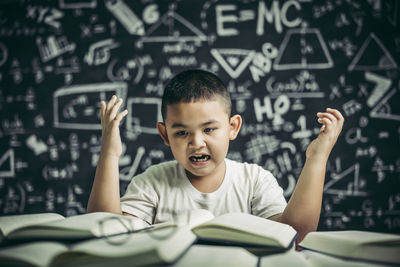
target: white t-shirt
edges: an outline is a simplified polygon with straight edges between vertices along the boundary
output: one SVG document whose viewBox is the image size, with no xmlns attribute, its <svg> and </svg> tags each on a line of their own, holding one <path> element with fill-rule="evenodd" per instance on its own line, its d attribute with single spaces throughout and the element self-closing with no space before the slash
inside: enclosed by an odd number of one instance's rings
<svg viewBox="0 0 400 267">
<path fill-rule="evenodd" d="M 255 164 L 242 163 L 226 159 L 226 172 L 222 183 L 218 189 L 211 193 L 203 193 L 197 190 L 190 182 L 183 167 L 175 161 L 164 162 L 150 167 L 144 172 L 134 177 L 130 183 L 124 195 L 121 199 L 121 205 L 122 211 L 139 217 L 151 224 L 180 219 L 190 218 L 190 213 L 195 210 L 206 209 L 216 216 L 231 212 L 238 212 L 247 213 L 266 218 L 283 212 L 287 204 L 282 189 L 278 184 L 274 176 L 270 172 Z"/>
</svg>

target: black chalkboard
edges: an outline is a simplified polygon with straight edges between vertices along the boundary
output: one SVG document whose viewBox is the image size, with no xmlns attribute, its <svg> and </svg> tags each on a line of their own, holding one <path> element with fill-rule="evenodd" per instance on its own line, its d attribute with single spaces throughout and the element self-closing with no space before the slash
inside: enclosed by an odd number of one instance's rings
<svg viewBox="0 0 400 267">
<path fill-rule="evenodd" d="M 244 124 L 238 139 L 232 143 L 227 157 L 241 161 L 254 162 L 273 172 L 289 199 L 305 159 L 305 149 L 318 132 L 316 113 L 328 107 L 340 109 L 345 117 L 344 129 L 329 159 L 319 230 L 357 229 L 400 233 L 400 84 L 399 80 L 400 38 L 400 1 L 354 1 L 334 0 L 322 1 L 220 0 L 198 1 L 186 0 L 166 1 L 144 0 L 65 0 L 51 1 L 9 0 L 0 2 L 0 215 L 41 212 L 58 212 L 65 215 L 84 214 L 100 150 L 101 127 L 98 114 L 101 100 L 107 100 L 113 94 L 123 97 L 129 114 L 120 127 L 124 149 L 120 162 L 120 181 L 122 194 L 132 177 L 153 164 L 173 158 L 157 134 L 155 124 L 160 118 L 161 95 L 166 82 L 175 74 L 187 68 L 202 68 L 216 73 L 227 85 L 231 94 L 234 111 L 244 116 Z"/>
</svg>

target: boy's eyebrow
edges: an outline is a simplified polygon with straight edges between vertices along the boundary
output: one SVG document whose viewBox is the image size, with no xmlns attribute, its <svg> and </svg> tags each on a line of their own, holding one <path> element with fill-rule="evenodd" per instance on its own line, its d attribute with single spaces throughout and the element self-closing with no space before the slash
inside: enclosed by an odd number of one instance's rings
<svg viewBox="0 0 400 267">
<path fill-rule="evenodd" d="M 176 123 L 172 124 L 171 128 L 190 128 L 186 125 L 181 123 Z M 213 119 L 211 120 L 210 120 L 201 124 L 202 127 L 212 124 L 219 123 L 219 121 Z"/>
</svg>

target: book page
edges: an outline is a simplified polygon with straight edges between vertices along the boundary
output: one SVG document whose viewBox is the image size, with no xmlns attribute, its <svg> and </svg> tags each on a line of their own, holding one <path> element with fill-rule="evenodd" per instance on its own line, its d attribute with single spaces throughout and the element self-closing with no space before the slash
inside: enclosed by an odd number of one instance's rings
<svg viewBox="0 0 400 267">
<path fill-rule="evenodd" d="M 38 224 L 64 219 L 64 216 L 54 213 L 39 213 L 37 214 L 32 214 L 16 215 L 4 216 L 0 217 L 0 229 L 3 235 L 6 236 L 11 232 L 15 230 L 26 226 Z"/>
<path fill-rule="evenodd" d="M 68 250 L 67 246 L 57 242 L 49 242 L 36 242 L 25 244 L 9 247 L 4 248 L 0 250 L 0 262 L 6 266 L 17 266 L 17 262 L 26 264 L 27 263 L 37 266 L 48 266 L 54 257 L 59 254 Z M 19 265 L 24 266 L 20 264 Z"/>
<path fill-rule="evenodd" d="M 123 234 L 105 238 L 84 241 L 72 246 L 68 252 L 56 257 L 53 262 L 56 267 L 60 263 L 65 263 L 69 266 L 102 264 L 102 266 L 132 266 L 165 263 L 171 262 L 184 253 L 191 244 L 196 240 L 196 236 L 192 233 L 188 227 L 168 227 L 166 228 L 146 230 L 136 233 Z"/>
<path fill-rule="evenodd" d="M 293 249 L 283 253 L 279 253 L 261 257 L 259 267 L 278 266 L 289 266 L 304 267 L 308 267 L 315 266 L 310 264 L 307 260 L 305 255 L 300 252 L 296 251 Z M 336 265 L 314 265 L 316 266 L 334 266 Z"/>
<path fill-rule="evenodd" d="M 71 252 L 81 252 L 93 255 L 97 255 L 105 257 L 123 257 L 151 250 L 159 246 L 164 242 L 178 236 L 183 236 L 183 233 L 187 235 L 194 236 L 189 230 L 184 230 L 174 227 L 165 227 L 167 228 L 145 230 L 141 232 L 124 234 L 107 237 L 99 239 L 95 239 L 81 242 L 71 247 Z M 176 240 L 179 242 L 183 242 L 185 240 Z M 194 241 L 195 237 L 191 240 Z"/>
<path fill-rule="evenodd" d="M 400 242 L 400 235 L 372 232 L 365 231 L 347 230 L 342 231 L 328 231 L 314 232 L 321 237 L 323 235 L 329 238 L 334 238 L 346 240 L 350 242 L 358 244 L 373 243 L 377 244 L 381 243 L 392 242 L 396 242 L 394 241 Z"/>
<path fill-rule="evenodd" d="M 68 217 L 62 220 L 52 221 L 47 223 L 43 223 L 39 225 L 28 226 L 20 229 L 12 233 L 9 237 L 14 239 L 29 238 L 41 239 L 44 238 L 82 238 L 106 236 L 138 230 L 149 226 L 147 223 L 139 218 L 131 216 L 127 216 L 104 212 L 96 212 L 94 213 L 90 213 Z"/>
<path fill-rule="evenodd" d="M 239 231 L 253 234 L 254 235 L 267 237 L 276 240 L 280 241 L 281 244 L 288 245 L 293 239 L 296 234 L 296 232 L 293 228 L 288 225 L 252 215 L 243 213 L 229 213 L 217 217 L 196 227 L 198 229 L 212 226 L 216 226 Z"/>
<path fill-rule="evenodd" d="M 216 266 L 239 267 L 245 266 L 252 267 L 256 267 L 257 265 L 258 257 L 254 255 L 244 249 L 240 247 L 225 246 L 197 245 L 193 245 L 177 263 L 172 266 L 176 267 L 197 266 Z"/>
<path fill-rule="evenodd" d="M 214 218 L 214 216 L 210 211 L 203 209 L 198 209 L 190 212 L 188 222 L 189 220 L 189 224 L 188 224 L 190 228 L 193 228 Z"/>
<path fill-rule="evenodd" d="M 309 264 L 309 266 L 333 266 L 342 267 L 340 266 L 347 267 L 378 267 L 389 266 L 375 263 L 371 263 L 364 261 L 358 261 L 340 258 L 308 250 L 303 250 L 305 251 L 300 252 L 305 256 L 306 260 Z"/>
<path fill-rule="evenodd" d="M 63 229 L 72 229 L 92 232 L 96 236 L 104 236 L 127 232 L 141 229 L 146 227 L 149 225 L 147 223 L 139 218 L 131 216 L 120 215 L 111 213 L 103 212 L 96 212 L 67 217 L 65 220 L 47 223 L 42 225 L 45 227 Z"/>
</svg>

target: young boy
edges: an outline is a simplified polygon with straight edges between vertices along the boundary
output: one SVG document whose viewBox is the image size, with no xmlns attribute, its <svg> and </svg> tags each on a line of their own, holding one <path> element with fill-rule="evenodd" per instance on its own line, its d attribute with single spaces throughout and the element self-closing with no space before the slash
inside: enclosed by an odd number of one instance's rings
<svg viewBox="0 0 400 267">
<path fill-rule="evenodd" d="M 299 232 L 298 242 L 309 232 L 317 229 L 320 213 L 326 164 L 330 153 L 341 131 L 344 119 L 339 111 L 329 108 L 324 112 L 317 113 L 318 122 L 322 124 L 318 137 L 309 144 L 306 153 L 306 160 L 295 189 L 288 203 L 284 199 L 282 190 L 271 173 L 254 164 L 236 162 L 225 158 L 228 151 L 229 142 L 236 138 L 242 123 L 242 118 L 238 115 L 231 116 L 231 102 L 226 88 L 220 79 L 213 74 L 202 70 L 189 70 L 180 73 L 171 80 L 165 89 L 162 101 L 162 110 L 163 122 L 157 124 L 158 131 L 165 144 L 171 148 L 175 161 L 166 162 L 150 167 L 143 173 L 133 178 L 124 196 L 120 199 L 118 160 L 122 152 L 119 125 L 122 118 L 127 115 L 127 110 L 117 113 L 123 101 L 113 96 L 107 104 L 102 100 L 101 107 L 102 141 L 101 152 L 92 189 L 87 208 L 88 212 L 103 211 L 136 216 L 151 224 L 187 216 L 192 211 L 199 209 L 207 209 L 216 216 L 230 212 L 244 212 L 291 225 Z"/>
</svg>

